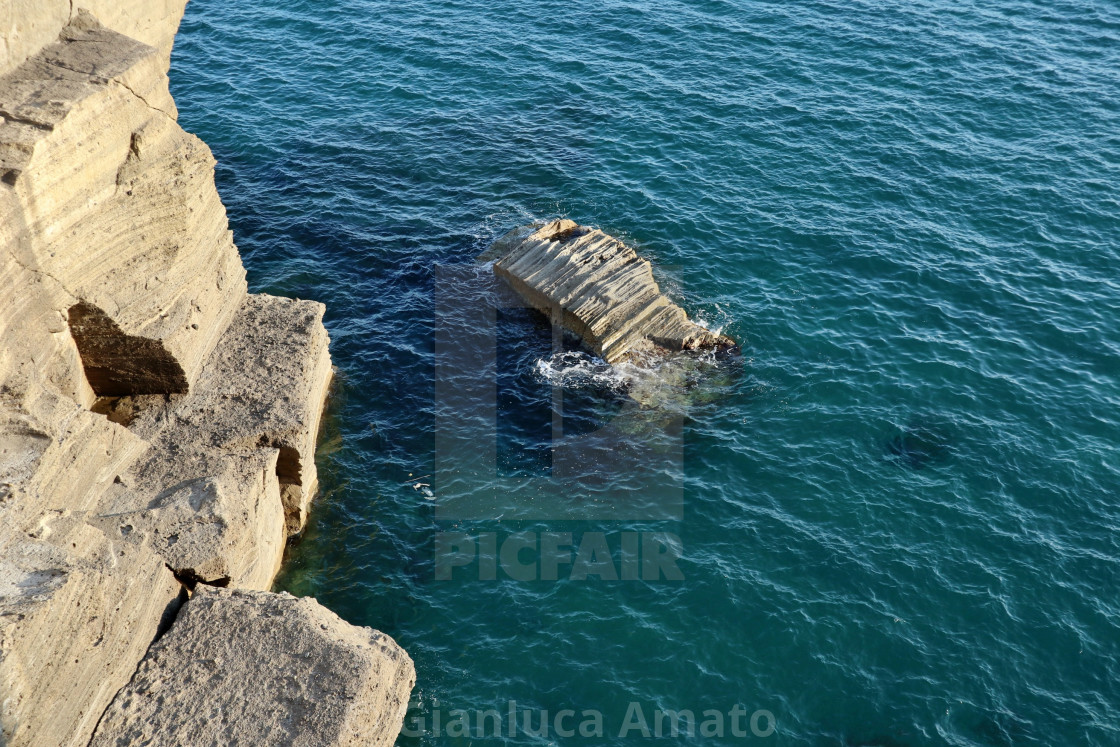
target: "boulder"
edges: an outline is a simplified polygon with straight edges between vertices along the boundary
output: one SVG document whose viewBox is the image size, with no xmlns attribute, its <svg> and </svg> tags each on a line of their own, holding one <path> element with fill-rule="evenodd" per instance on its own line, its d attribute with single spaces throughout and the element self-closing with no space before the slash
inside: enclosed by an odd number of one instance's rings
<svg viewBox="0 0 1120 747">
<path fill-rule="evenodd" d="M 199 586 L 171 627 L 142 660 L 132 681 L 116 695 L 95 731 L 89 747 L 212 745 L 289 745 L 305 747 L 344 745 L 387 747 L 395 743 L 416 677 L 412 659 L 387 636 L 371 629 L 349 625 L 311 599 L 266 592 L 236 591 Z"/>
<path fill-rule="evenodd" d="M 31 534 L 17 533 L 7 526 L 0 528 L 0 741 L 4 745 L 59 745 L 82 747 L 117 690 L 128 682 L 159 628 L 174 615 L 181 587 L 159 557 L 148 548 L 115 540 L 64 510 L 45 515 Z"/>
<path fill-rule="evenodd" d="M 189 394 L 167 398 L 129 397 L 113 402 L 111 412 L 127 416 L 129 431 L 151 443 L 150 448 L 119 474 L 100 502 L 96 523 L 110 532 L 152 546 L 184 581 L 226 584 L 236 588 L 269 589 L 279 567 L 287 538 L 304 527 L 317 481 L 313 454 L 321 413 L 332 373 L 321 303 L 263 295 L 249 295 L 207 360 Z"/>
</svg>

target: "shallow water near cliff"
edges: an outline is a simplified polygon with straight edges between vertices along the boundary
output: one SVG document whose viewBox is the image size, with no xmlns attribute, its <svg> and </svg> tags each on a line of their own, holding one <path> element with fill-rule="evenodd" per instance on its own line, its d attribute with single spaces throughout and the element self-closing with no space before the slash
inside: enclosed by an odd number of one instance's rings
<svg viewBox="0 0 1120 747">
<path fill-rule="evenodd" d="M 322 489 L 310 528 L 292 551 L 278 588 L 315 596 L 346 619 L 391 633 L 415 658 L 419 675 L 409 718 L 425 730 L 400 745 L 642 742 L 638 728 L 619 737 L 628 708 L 772 712 L 775 733 L 697 737 L 679 743 L 806 745 L 1110 745 L 1120 743 L 1120 507 L 1120 395 L 1120 203 L 1120 9 L 1106 2 L 835 2 L 554 3 L 191 0 L 174 52 L 171 79 L 183 126 L 207 141 L 218 159 L 217 180 L 254 290 L 323 300 L 338 376 L 320 447 Z M 480 373 L 464 366 L 436 381 L 441 324 L 470 326 L 468 286 L 441 285 L 440 268 L 468 268 L 493 238 L 521 222 L 568 216 L 627 239 L 656 264 L 663 287 L 691 313 L 743 343 L 742 371 L 688 381 L 668 404 L 641 408 L 594 362 L 557 349 L 548 326 L 525 310 L 503 309 L 494 320 L 495 477 L 468 470 L 439 484 L 436 434 L 469 435 L 436 392 L 470 387 Z M 616 556 L 627 555 L 625 533 L 675 534 L 682 581 L 575 579 L 563 565 L 556 580 L 521 580 L 460 567 L 451 581 L 435 580 L 437 532 L 494 533 L 498 542 L 519 531 L 573 533 L 573 542 L 603 536 Z M 567 484 L 572 514 L 513 520 L 447 519 L 446 498 L 503 500 L 495 484 L 545 484 L 554 473 L 554 384 L 561 388 L 564 438 L 589 438 L 613 422 L 612 436 Z M 635 491 L 613 459 L 639 447 L 666 459 L 665 484 L 680 482 L 679 519 L 636 510 L 626 519 L 581 519 Z M 507 710 L 510 701 L 551 723 L 547 736 L 454 737 L 451 711 Z M 553 727 L 560 710 L 603 714 L 602 737 L 566 737 Z"/>
</svg>

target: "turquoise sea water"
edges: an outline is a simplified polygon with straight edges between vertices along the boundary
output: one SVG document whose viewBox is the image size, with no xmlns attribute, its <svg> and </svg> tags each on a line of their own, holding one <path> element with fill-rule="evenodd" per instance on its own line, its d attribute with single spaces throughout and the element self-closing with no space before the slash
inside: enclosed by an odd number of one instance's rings
<svg viewBox="0 0 1120 747">
<path fill-rule="evenodd" d="M 173 56 L 171 79 L 183 126 L 204 138 L 218 159 L 217 181 L 254 290 L 323 300 L 338 380 L 321 438 L 322 493 L 306 536 L 293 548 L 279 587 L 316 597 L 347 620 L 390 632 L 413 656 L 419 673 L 409 720 L 425 719 L 425 732 L 400 745 L 645 743 L 637 730 L 618 736 L 628 708 L 772 712 L 773 735 L 671 737 L 678 744 L 854 745 L 1120 745 L 1120 200 L 1120 6 L 1100 1 L 886 2 L 436 2 L 191 0 Z M 441 266 L 471 280 L 475 257 L 506 228 L 563 215 L 625 237 L 656 263 L 662 284 L 688 311 L 742 342 L 744 365 L 666 389 L 651 407 L 636 411 L 613 378 L 585 359 L 555 356 L 543 321 L 516 308 L 498 314 L 496 372 L 457 365 L 437 384 L 440 324 L 464 324 L 486 290 L 441 281 Z M 481 579 L 476 565 L 436 581 L 438 533 L 603 533 L 619 557 L 625 532 L 673 533 L 683 581 L 576 579 Z M 457 520 L 439 512 L 446 495 L 484 496 L 502 515 L 503 484 L 554 475 L 553 409 L 560 406 L 569 437 L 623 423 L 564 487 L 574 514 L 521 520 Z M 485 375 L 496 380 L 497 479 L 468 470 L 441 484 L 435 434 L 468 428 L 446 410 L 441 386 L 464 392 Z M 453 710 L 507 709 L 510 700 L 530 712 L 600 711 L 602 737 L 436 735 Z M 616 455 L 652 445 L 667 458 L 665 485 L 680 484 L 680 517 L 587 518 L 633 495 Z"/>
</svg>

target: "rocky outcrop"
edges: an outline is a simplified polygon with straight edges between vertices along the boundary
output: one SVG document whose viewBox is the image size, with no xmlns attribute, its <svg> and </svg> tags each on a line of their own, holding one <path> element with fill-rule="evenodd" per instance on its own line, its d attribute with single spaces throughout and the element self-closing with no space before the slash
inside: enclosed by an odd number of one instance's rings
<svg viewBox="0 0 1120 747">
<path fill-rule="evenodd" d="M 316 484 L 314 444 L 331 371 L 322 304 L 247 293 L 243 268 L 213 181 L 214 160 L 205 144 L 179 128 L 166 77 L 170 48 L 185 0 L 16 0 L 0 9 L 0 743 L 12 745 L 85 745 L 116 692 L 128 684 L 153 641 L 171 624 L 190 589 L 196 594 L 187 623 L 170 628 L 228 636 L 234 612 L 209 600 L 206 584 L 258 591 L 229 599 L 258 609 L 251 628 L 264 640 L 314 640 L 333 657 L 331 678 L 352 670 L 398 672 L 376 687 L 352 687 L 347 709 L 316 709 L 317 726 L 336 718 L 337 733 L 375 719 L 385 734 L 401 724 L 396 701 L 407 701 L 412 676 L 407 657 L 378 634 L 343 624 L 312 601 L 268 594 L 289 537 L 303 529 Z M 281 713 L 321 663 L 313 658 L 283 660 L 284 677 L 252 704 L 258 713 Z M 245 641 L 224 654 L 214 676 L 245 677 L 281 660 Z M 166 677 L 165 693 L 222 710 L 222 698 L 240 696 L 201 679 Z M 127 742 L 127 719 L 104 721 L 98 739 Z M 196 743 L 189 735 L 164 731 L 168 743 Z M 259 728 L 282 728 L 280 716 Z"/>
<path fill-rule="evenodd" d="M 213 158 L 204 144 L 178 127 L 159 51 L 101 26 L 88 13 L 80 13 L 55 42 L 3 77 L 0 95 L 0 177 L 7 187 L 0 203 L 5 236 L 0 237 L 71 333 L 83 360 L 85 377 L 96 395 L 182 392 L 193 379 L 245 296 L 244 271 L 226 223 L 225 212 L 213 184 Z"/>
<path fill-rule="evenodd" d="M 278 569 L 287 537 L 302 530 L 316 483 L 314 449 L 321 408 L 331 371 L 321 303 L 249 294 L 213 350 L 188 395 L 170 398 L 132 397 L 112 402 L 111 416 L 126 408 L 129 429 L 152 446 L 117 476 L 102 500 L 95 523 L 113 535 L 149 544 L 160 552 L 170 568 L 186 580 L 267 589 Z"/>
<path fill-rule="evenodd" d="M 287 595 L 200 588 L 179 615 L 170 631 L 153 646 L 130 683 L 116 695 L 91 741 L 91 747 L 125 747 L 138 744 L 174 747 L 184 744 L 301 745 L 305 746 L 356 745 L 380 747 L 394 744 L 416 676 L 411 659 L 390 638 L 378 632 L 349 625 L 312 601 Z"/>
<path fill-rule="evenodd" d="M 686 313 L 663 294 L 652 274 L 651 266 L 629 246 L 599 230 L 564 219 L 515 229 L 496 241 L 488 255 L 494 257 L 494 271 L 534 307 L 579 336 L 590 349 L 611 364 L 646 355 L 693 350 L 732 350 L 734 342 L 689 320 Z"/>
</svg>

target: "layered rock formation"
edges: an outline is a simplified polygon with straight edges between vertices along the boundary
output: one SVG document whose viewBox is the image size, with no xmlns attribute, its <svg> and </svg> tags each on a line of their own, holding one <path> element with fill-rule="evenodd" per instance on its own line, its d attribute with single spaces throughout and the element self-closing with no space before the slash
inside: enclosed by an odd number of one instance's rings
<svg viewBox="0 0 1120 747">
<path fill-rule="evenodd" d="M 331 371 L 321 303 L 247 294 L 243 269 L 213 182 L 213 158 L 204 143 L 180 129 L 166 79 L 170 48 L 185 0 L 16 0 L 0 12 L 0 744 L 86 745 L 96 730 L 97 743 L 132 743 L 131 695 L 118 697 L 112 717 L 102 714 L 124 686 L 143 692 L 156 665 L 136 668 L 158 635 L 169 627 L 161 663 L 180 641 L 198 641 L 210 634 L 232 639 L 237 618 L 251 623 L 237 634 L 305 643 L 320 656 L 286 658 L 249 640 L 224 651 L 205 679 L 176 677 L 174 668 L 158 670 L 166 696 L 145 701 L 144 722 L 160 723 L 167 743 L 197 743 L 174 703 L 204 703 L 220 712 L 282 713 L 312 676 L 326 676 L 312 724 L 333 723 L 316 744 L 347 744 L 353 728 L 363 730 L 361 742 L 390 743 L 398 730 L 415 674 L 406 654 L 380 634 L 347 626 L 313 602 L 269 594 L 288 537 L 302 530 L 316 483 L 313 448 Z M 244 677 L 280 665 L 285 675 L 244 703 Z M 214 597 L 206 584 L 258 592 Z M 279 715 L 258 728 L 281 728 Z M 285 742 L 285 731 L 263 741 Z"/>
<path fill-rule="evenodd" d="M 734 342 L 689 320 L 686 313 L 663 294 L 653 276 L 650 264 L 623 242 L 600 231 L 565 219 L 515 229 L 496 241 L 488 255 L 495 257 L 494 271 L 533 306 L 579 336 L 590 349 L 611 364 L 646 355 L 693 350 L 733 350 Z"/>
</svg>

